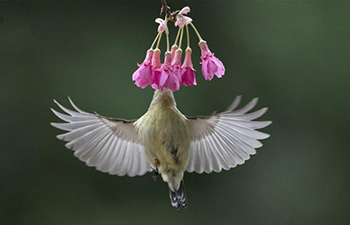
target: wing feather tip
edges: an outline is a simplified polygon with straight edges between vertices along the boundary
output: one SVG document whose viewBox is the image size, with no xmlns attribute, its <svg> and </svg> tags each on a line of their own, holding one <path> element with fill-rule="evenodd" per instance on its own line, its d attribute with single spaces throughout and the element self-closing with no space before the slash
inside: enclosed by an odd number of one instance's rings
<svg viewBox="0 0 350 225">
<path fill-rule="evenodd" d="M 55 136 L 57 137 L 56 138 L 60 140 L 63 140 L 64 142 L 64 138 L 66 134 L 60 134 Z"/>
<path fill-rule="evenodd" d="M 258 122 L 262 123 L 262 124 L 260 127 L 253 129 L 256 130 L 262 129 L 267 127 L 273 123 L 273 121 L 255 121 Z"/>
<path fill-rule="evenodd" d="M 248 154 L 251 156 L 253 156 L 257 154 L 256 148 L 255 150 L 254 148 L 255 151 Z"/>
<path fill-rule="evenodd" d="M 56 128 L 58 128 L 57 125 L 61 123 L 51 122 L 50 125 Z"/>
<path fill-rule="evenodd" d="M 91 114 L 89 113 L 88 113 L 82 110 L 78 107 L 77 107 L 73 101 L 70 97 L 69 95 L 68 98 L 68 99 L 70 103 L 75 110 L 80 113 L 87 114 Z"/>
<path fill-rule="evenodd" d="M 259 140 L 263 140 L 268 138 L 272 135 L 265 133 L 263 133 L 261 132 L 262 137 L 259 137 L 258 141 Z"/>
<path fill-rule="evenodd" d="M 230 112 L 237 108 L 237 107 L 240 103 L 242 98 L 242 95 L 239 95 L 235 97 L 235 98 L 226 110 L 225 110 L 226 112 Z"/>
<path fill-rule="evenodd" d="M 56 116 L 56 113 L 58 113 L 55 109 L 51 108 L 50 109 Z"/>
<path fill-rule="evenodd" d="M 65 144 L 65 147 L 68 149 L 73 150 L 73 144 L 70 142 L 69 142 Z M 73 155 L 77 157 L 79 156 L 76 156 L 76 154 Z"/>
<path fill-rule="evenodd" d="M 261 109 L 264 113 L 262 114 L 264 114 L 268 111 L 268 107 L 264 107 Z"/>
<path fill-rule="evenodd" d="M 65 129 L 63 129 L 59 126 L 67 123 L 61 123 L 51 122 L 50 125 L 58 129 L 63 130 Z"/>
<path fill-rule="evenodd" d="M 268 124 L 265 126 L 268 126 L 272 124 L 274 122 L 272 121 L 264 121 Z"/>
<path fill-rule="evenodd" d="M 274 121 L 263 121 L 267 124 L 264 124 L 264 127 L 261 128 L 264 128 L 271 125 L 273 122 Z M 259 129 L 261 129 L 260 127 Z"/>
</svg>

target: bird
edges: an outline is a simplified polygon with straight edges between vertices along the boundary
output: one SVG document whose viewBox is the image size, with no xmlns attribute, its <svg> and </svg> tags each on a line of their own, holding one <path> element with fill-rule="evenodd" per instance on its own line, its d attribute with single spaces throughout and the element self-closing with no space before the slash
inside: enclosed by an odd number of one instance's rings
<svg viewBox="0 0 350 225">
<path fill-rule="evenodd" d="M 96 113 L 88 113 L 77 107 L 68 96 L 68 99 L 74 110 L 69 109 L 54 100 L 57 105 L 64 113 L 59 112 L 51 108 L 52 112 L 65 123 L 51 123 L 52 126 L 67 132 L 56 136 L 61 140 L 66 141 L 65 147 L 74 151 L 74 155 L 89 166 L 94 167 L 100 171 L 119 176 L 140 176 L 153 171 L 155 180 L 159 176 L 168 184 L 170 201 L 172 206 L 177 209 L 187 207 L 187 197 L 184 182 L 184 172 L 204 173 L 219 172 L 223 170 L 228 170 L 242 164 L 256 153 L 256 149 L 262 147 L 260 140 L 267 139 L 271 135 L 256 130 L 269 126 L 273 121 L 253 121 L 266 113 L 266 107 L 256 111 L 250 112 L 257 104 L 258 98 L 253 99 L 243 107 L 237 109 L 242 97 L 238 95 L 225 111 L 207 116 L 192 117 L 183 115 L 177 108 L 175 99 L 172 91 L 168 88 L 161 90 L 155 90 L 151 103 L 146 113 L 137 120 L 118 119 L 102 116 Z"/>
</svg>

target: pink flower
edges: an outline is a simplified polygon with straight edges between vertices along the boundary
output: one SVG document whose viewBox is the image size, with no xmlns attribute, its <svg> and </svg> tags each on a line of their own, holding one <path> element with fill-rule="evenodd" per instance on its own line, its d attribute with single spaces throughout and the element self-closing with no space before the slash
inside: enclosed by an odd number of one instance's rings
<svg viewBox="0 0 350 225">
<path fill-rule="evenodd" d="M 192 52 L 191 48 L 188 47 L 185 52 L 185 58 L 182 66 L 181 67 L 182 73 L 181 80 L 181 84 L 185 86 L 197 85 L 193 66 L 191 58 L 191 54 Z"/>
<path fill-rule="evenodd" d="M 158 23 L 159 23 L 158 30 L 159 34 L 160 33 L 166 30 L 167 26 L 167 25 L 166 21 L 160 18 L 155 19 L 155 22 Z"/>
<path fill-rule="evenodd" d="M 176 18 L 175 26 L 179 26 L 177 27 L 182 28 L 186 25 L 190 24 L 192 21 L 193 20 L 189 17 L 187 16 L 183 16 L 190 12 L 190 8 L 187 6 L 185 7 L 181 10 L 180 11 L 177 15 Z"/>
<path fill-rule="evenodd" d="M 172 61 L 175 55 L 176 50 L 179 48 L 175 43 L 171 48 L 171 53 Z"/>
<path fill-rule="evenodd" d="M 182 52 L 182 48 L 181 50 L 180 48 L 175 51 L 174 56 L 172 59 L 171 65 L 173 72 L 179 79 L 180 81 L 181 79 L 181 66 Z"/>
<path fill-rule="evenodd" d="M 160 53 L 162 52 L 158 48 L 153 51 L 154 52 L 153 55 L 151 65 L 151 85 L 153 89 L 158 89 L 159 85 L 159 81 L 161 72 L 160 73 L 161 66 Z"/>
<path fill-rule="evenodd" d="M 151 49 L 150 48 L 147 52 L 144 62 L 140 64 L 138 64 L 139 68 L 133 73 L 132 78 L 132 79 L 138 87 L 143 88 L 144 88 L 150 84 L 151 82 L 151 78 L 152 74 L 151 70 L 152 70 L 150 63 L 151 65 L 152 54 L 153 56 L 153 50 Z"/>
<path fill-rule="evenodd" d="M 180 80 L 173 72 L 171 66 L 171 54 L 168 50 L 168 52 L 166 52 L 164 58 L 164 62 L 161 67 L 161 72 L 159 82 L 159 90 L 163 90 L 164 88 L 168 88 L 174 92 L 175 91 L 179 90 L 180 86 Z"/>
<path fill-rule="evenodd" d="M 184 8 L 180 10 L 179 14 L 184 15 L 188 15 L 186 14 L 190 12 L 190 7 L 187 6 L 185 7 Z"/>
<path fill-rule="evenodd" d="M 223 76 L 225 72 L 225 68 L 222 62 L 216 57 L 214 55 L 209 49 L 207 44 L 206 41 L 202 40 L 198 44 L 201 50 L 201 55 L 202 63 L 201 61 L 202 67 L 202 73 L 205 79 L 208 80 L 214 79 L 213 78 L 215 74 L 219 79 Z"/>
</svg>

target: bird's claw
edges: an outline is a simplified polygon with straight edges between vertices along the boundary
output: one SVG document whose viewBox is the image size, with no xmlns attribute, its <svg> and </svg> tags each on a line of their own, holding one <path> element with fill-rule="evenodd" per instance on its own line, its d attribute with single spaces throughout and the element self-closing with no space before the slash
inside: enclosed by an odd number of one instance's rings
<svg viewBox="0 0 350 225">
<path fill-rule="evenodd" d="M 159 170 L 158 172 L 158 168 L 154 169 L 153 168 L 154 175 L 152 177 L 154 181 L 158 181 L 157 180 L 160 175 Z"/>
<path fill-rule="evenodd" d="M 157 181 L 157 179 L 160 175 L 158 168 L 159 163 L 158 159 L 154 159 L 153 164 L 155 165 L 155 169 L 153 169 L 154 175 L 152 177 L 154 181 Z"/>
</svg>

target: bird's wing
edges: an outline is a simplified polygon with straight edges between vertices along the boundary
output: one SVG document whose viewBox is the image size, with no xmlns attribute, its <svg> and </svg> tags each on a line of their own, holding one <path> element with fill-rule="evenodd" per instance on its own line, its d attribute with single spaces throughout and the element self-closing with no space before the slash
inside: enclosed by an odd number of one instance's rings
<svg viewBox="0 0 350 225">
<path fill-rule="evenodd" d="M 57 136 L 57 138 L 68 142 L 65 146 L 70 149 L 75 150 L 74 155 L 89 166 L 96 167 L 97 170 L 111 174 L 121 176 L 126 175 L 131 176 L 142 175 L 151 170 L 150 164 L 147 161 L 145 151 L 143 145 L 139 142 L 137 133 L 133 125 L 134 121 L 130 121 L 119 119 L 114 119 L 101 116 L 97 114 L 88 113 L 81 110 L 69 99 L 70 103 L 76 111 L 65 108 L 56 101 L 55 102 L 66 114 L 60 113 L 53 109 L 51 109 L 55 115 L 68 123 L 51 123 L 52 126 L 68 132 Z"/>
<path fill-rule="evenodd" d="M 267 107 L 254 112 L 248 113 L 257 103 L 258 99 L 255 98 L 242 108 L 235 110 L 240 102 L 242 96 L 238 96 L 229 107 L 226 111 L 206 117 L 188 117 L 194 133 L 190 149 L 190 156 L 187 171 L 201 173 L 205 172 L 208 173 L 214 171 L 219 173 L 222 169 L 227 170 L 243 163 L 251 157 L 249 156 L 256 153 L 255 149 L 261 147 L 262 143 L 258 140 L 269 138 L 268 134 L 257 131 L 256 130 L 270 125 L 272 121 L 251 121 L 262 116 L 267 111 Z"/>
</svg>

